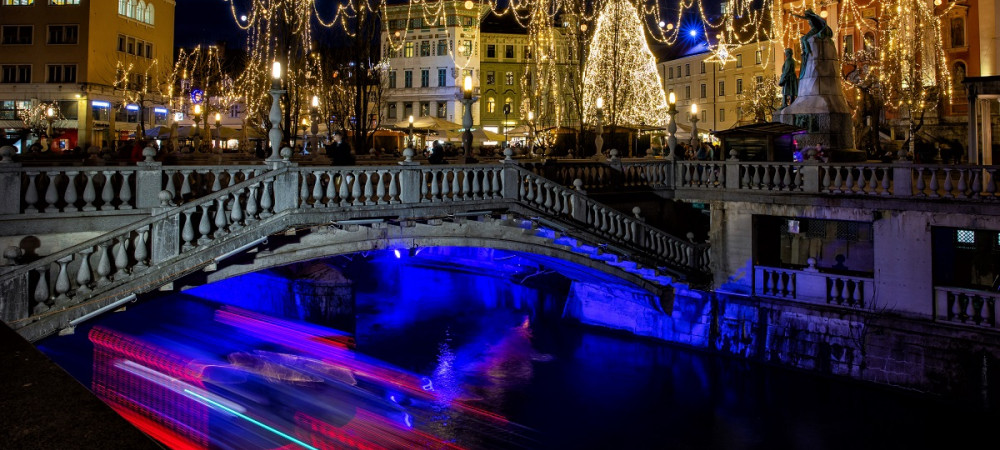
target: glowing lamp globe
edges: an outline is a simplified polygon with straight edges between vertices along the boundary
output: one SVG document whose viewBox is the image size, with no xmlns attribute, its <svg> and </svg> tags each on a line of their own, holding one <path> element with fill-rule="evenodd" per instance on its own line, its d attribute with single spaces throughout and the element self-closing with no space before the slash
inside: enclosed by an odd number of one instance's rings
<svg viewBox="0 0 1000 450">
<path fill-rule="evenodd" d="M 696 115 L 698 111 L 697 104 L 694 104 L 694 102 L 691 106 L 691 113 L 692 115 Z"/>
<path fill-rule="evenodd" d="M 597 101 L 596 102 L 596 106 L 598 109 L 602 109 L 604 104 L 603 97 L 598 97 Z"/>
<path fill-rule="evenodd" d="M 194 114 L 196 115 L 200 115 L 201 113 L 201 105 L 195 105 L 194 108 Z"/>
<path fill-rule="evenodd" d="M 472 0 L 468 0 L 464 3 L 465 9 L 471 10 L 474 6 L 474 4 Z"/>
<path fill-rule="evenodd" d="M 414 117 L 415 116 L 411 115 L 409 117 L 409 123 L 411 126 L 414 122 Z"/>
<path fill-rule="evenodd" d="M 312 98 L 312 103 L 311 103 L 314 108 L 319 106 L 319 97 L 314 95 Z"/>
<path fill-rule="evenodd" d="M 467 75 L 464 80 L 464 90 L 468 92 L 472 91 L 472 77 Z"/>
<path fill-rule="evenodd" d="M 221 114 L 217 112 L 216 114 L 215 112 L 215 122 L 220 122 L 221 120 Z"/>
<path fill-rule="evenodd" d="M 675 93 L 671 92 L 669 93 L 668 102 L 670 104 L 675 104 L 676 102 L 676 97 Z"/>
<path fill-rule="evenodd" d="M 277 61 L 274 61 L 272 67 L 272 77 L 275 79 L 280 79 L 281 77 L 281 63 Z"/>
</svg>

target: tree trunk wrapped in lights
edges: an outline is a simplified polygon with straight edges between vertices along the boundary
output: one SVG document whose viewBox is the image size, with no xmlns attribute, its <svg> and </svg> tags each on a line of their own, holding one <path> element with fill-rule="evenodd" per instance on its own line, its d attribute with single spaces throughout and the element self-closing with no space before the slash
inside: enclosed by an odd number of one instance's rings
<svg viewBox="0 0 1000 450">
<path fill-rule="evenodd" d="M 657 69 L 655 59 L 648 46 L 645 36 L 645 28 L 640 18 L 639 12 L 633 4 L 624 0 L 614 0 L 607 3 L 597 19 L 584 74 L 584 114 L 589 123 L 596 123 L 596 104 L 599 97 L 604 99 L 605 105 L 603 109 L 606 121 L 611 127 L 613 135 L 615 126 L 625 124 L 663 126 L 667 124 L 667 101 Z"/>
</svg>

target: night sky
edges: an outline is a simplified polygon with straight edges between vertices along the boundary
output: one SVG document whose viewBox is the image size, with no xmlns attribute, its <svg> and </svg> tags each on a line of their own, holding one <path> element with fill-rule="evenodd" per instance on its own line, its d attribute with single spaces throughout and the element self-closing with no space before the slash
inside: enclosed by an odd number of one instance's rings
<svg viewBox="0 0 1000 450">
<path fill-rule="evenodd" d="M 175 20 L 175 46 L 190 47 L 200 44 L 210 44 L 221 40 L 226 41 L 231 45 L 242 46 L 245 41 L 245 36 L 237 26 L 230 11 L 230 3 L 224 0 L 177 0 Z"/>
</svg>

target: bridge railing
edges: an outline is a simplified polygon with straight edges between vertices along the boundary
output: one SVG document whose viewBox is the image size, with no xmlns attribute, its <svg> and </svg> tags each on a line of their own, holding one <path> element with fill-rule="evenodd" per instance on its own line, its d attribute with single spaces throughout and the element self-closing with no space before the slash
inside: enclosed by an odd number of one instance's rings
<svg viewBox="0 0 1000 450">
<path fill-rule="evenodd" d="M 762 266 L 754 266 L 754 292 L 757 296 L 777 298 L 852 308 L 864 308 L 872 306 L 874 299 L 874 278 L 853 276 L 820 272 L 816 270 L 800 270 Z"/>
</svg>

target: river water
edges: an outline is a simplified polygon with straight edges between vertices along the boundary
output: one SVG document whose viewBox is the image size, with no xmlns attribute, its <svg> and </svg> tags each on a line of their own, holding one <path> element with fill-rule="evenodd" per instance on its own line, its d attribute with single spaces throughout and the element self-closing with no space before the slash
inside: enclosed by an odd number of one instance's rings
<svg viewBox="0 0 1000 450">
<path fill-rule="evenodd" d="M 522 311 L 496 309 L 400 325 L 388 331 L 379 326 L 379 312 L 358 313 L 356 353 L 373 358 L 368 366 L 409 375 L 447 401 L 390 404 L 372 397 L 336 394 L 336 403 L 361 402 L 345 408 L 350 419 L 366 408 L 432 435 L 440 441 L 468 448 L 675 449 L 877 449 L 964 448 L 983 437 L 996 443 L 991 431 L 997 414 L 913 393 L 778 368 L 581 325 L 554 318 L 534 318 Z M 143 369 L 147 381 L 156 370 L 171 375 L 145 389 L 159 390 L 185 376 L 155 361 L 179 361 L 177 367 L 200 367 L 200 379 L 184 384 L 204 398 L 223 398 L 213 404 L 242 405 L 257 423 L 267 423 L 271 437 L 261 439 L 237 436 L 253 427 L 230 427 L 236 419 L 230 410 L 222 419 L 208 414 L 180 414 L 195 417 L 210 440 L 197 445 L 209 448 L 277 448 L 298 442 L 307 448 L 337 448 L 341 445 L 319 445 L 302 436 L 301 412 L 339 417 L 327 401 L 306 401 L 333 391 L 302 386 L 310 383 L 251 368 L 272 355 L 293 353 L 296 342 L 268 340 L 281 333 L 253 327 L 260 336 L 243 336 L 218 324 L 220 306 L 178 294 L 142 304 L 78 329 L 76 335 L 48 338 L 38 346 L 88 387 L 123 391 L 135 388 L 134 378 L 117 389 L 107 376 L 106 355 L 95 360 L 90 327 L 134 337 L 136 343 L 119 345 L 131 355 L 138 344 L 158 357 L 144 359 L 157 370 Z M 177 402 L 203 407 L 172 391 L 151 396 L 150 403 Z M 454 411 L 457 403 L 506 418 L 501 421 L 488 421 L 487 416 Z M 247 314 L 241 334 L 253 318 L 257 327 L 270 322 Z M 395 441 L 398 448 L 420 447 L 415 441 Z M 266 376 L 266 381 L 251 385 L 248 374 Z M 362 369 L 354 369 L 358 387 L 363 386 Z M 327 371 L 327 375 L 342 382 L 344 375 Z M 289 338 L 311 341 L 300 333 Z M 248 354 L 259 358 L 247 364 Z M 276 392 L 259 393 L 277 387 Z"/>
</svg>

